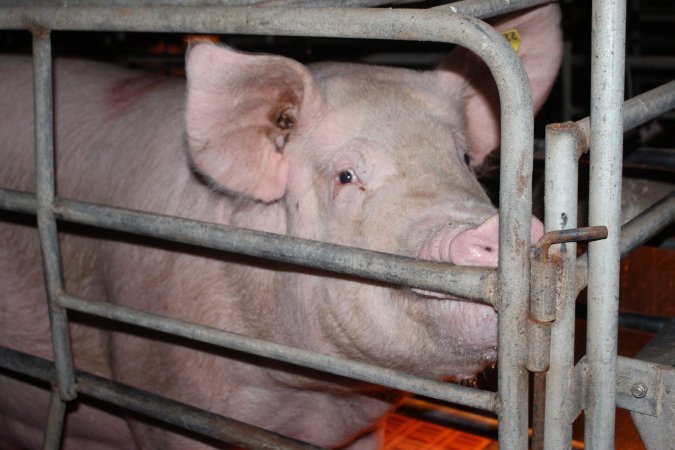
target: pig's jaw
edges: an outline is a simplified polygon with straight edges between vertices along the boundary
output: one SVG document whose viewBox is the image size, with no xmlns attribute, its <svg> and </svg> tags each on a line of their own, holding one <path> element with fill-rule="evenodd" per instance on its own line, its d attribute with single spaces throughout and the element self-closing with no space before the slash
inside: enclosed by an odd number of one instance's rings
<svg viewBox="0 0 675 450">
<path fill-rule="evenodd" d="M 496 362 L 498 314 L 490 306 L 452 297 L 431 297 L 415 292 L 410 289 L 401 289 L 393 294 L 393 300 L 397 303 L 409 314 L 413 321 L 428 331 L 428 338 L 434 342 L 428 346 L 418 342 L 419 350 L 414 344 L 410 350 L 417 353 L 419 357 L 426 350 L 432 352 L 424 356 L 430 360 L 418 367 L 412 366 L 408 369 L 423 376 L 450 379 L 457 381 L 469 380 L 486 367 Z"/>
</svg>

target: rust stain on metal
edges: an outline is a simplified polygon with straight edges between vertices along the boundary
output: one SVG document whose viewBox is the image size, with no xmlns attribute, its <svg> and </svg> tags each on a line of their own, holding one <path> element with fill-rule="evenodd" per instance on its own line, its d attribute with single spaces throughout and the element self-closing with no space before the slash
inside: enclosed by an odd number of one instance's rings
<svg viewBox="0 0 675 450">
<path fill-rule="evenodd" d="M 549 247 L 554 244 L 568 242 L 591 241 L 603 239 L 607 238 L 608 232 L 607 228 L 603 226 L 588 227 L 553 231 L 551 231 L 545 234 L 540 238 L 536 246 L 535 257 L 545 261 L 549 258 L 548 253 Z"/>
</svg>

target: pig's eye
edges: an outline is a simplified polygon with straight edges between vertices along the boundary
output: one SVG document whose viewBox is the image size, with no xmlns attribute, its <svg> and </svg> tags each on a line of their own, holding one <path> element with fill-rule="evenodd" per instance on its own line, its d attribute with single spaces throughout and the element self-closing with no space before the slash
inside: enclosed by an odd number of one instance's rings
<svg viewBox="0 0 675 450">
<path fill-rule="evenodd" d="M 471 159 L 469 155 L 465 153 L 463 156 L 464 161 L 466 165 L 470 167 L 471 165 Z"/>
<path fill-rule="evenodd" d="M 346 170 L 341 172 L 340 172 L 337 177 L 337 181 L 342 185 L 350 184 L 356 180 L 356 176 L 352 170 Z"/>
</svg>

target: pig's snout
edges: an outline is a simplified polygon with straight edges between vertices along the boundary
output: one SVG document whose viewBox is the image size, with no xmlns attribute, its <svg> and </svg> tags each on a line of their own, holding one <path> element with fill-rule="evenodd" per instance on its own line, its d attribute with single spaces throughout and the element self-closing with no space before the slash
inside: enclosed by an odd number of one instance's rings
<svg viewBox="0 0 675 450">
<path fill-rule="evenodd" d="M 458 265 L 489 267 L 494 267 L 498 266 L 499 236 L 499 215 L 496 214 L 475 227 L 469 227 L 453 232 L 442 232 L 441 236 L 436 236 L 424 246 L 421 257 L 428 259 L 451 262 Z M 533 217 L 531 223 L 531 248 L 533 248 L 543 233 L 543 224 L 537 219 Z"/>
<path fill-rule="evenodd" d="M 496 267 L 498 263 L 499 235 L 499 215 L 494 215 L 476 227 L 467 229 L 461 232 L 450 242 L 450 247 L 449 251 L 450 261 L 458 265 L 464 265 L 490 267 Z"/>
<path fill-rule="evenodd" d="M 460 232 L 450 243 L 450 247 L 449 251 L 450 261 L 458 265 L 490 267 L 496 267 L 498 263 L 499 237 L 499 215 L 496 214 L 477 226 Z M 543 234 L 543 225 L 538 219 L 533 217 L 531 223 L 531 237 L 530 245 L 533 249 L 537 242 Z"/>
</svg>

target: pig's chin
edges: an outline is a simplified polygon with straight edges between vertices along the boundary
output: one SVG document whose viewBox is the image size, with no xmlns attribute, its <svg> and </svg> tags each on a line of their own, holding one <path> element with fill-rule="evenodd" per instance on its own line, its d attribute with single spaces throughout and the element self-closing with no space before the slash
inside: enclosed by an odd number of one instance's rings
<svg viewBox="0 0 675 450">
<path fill-rule="evenodd" d="M 438 364 L 427 375 L 460 381 L 470 380 L 486 367 L 495 363 L 496 359 L 498 332 L 498 321 L 497 314 L 492 307 L 456 297 L 429 291 L 414 289 L 404 289 L 400 293 L 405 297 L 410 313 L 426 327 L 435 342 L 431 345 L 439 351 L 437 355 L 431 355 Z"/>
</svg>

